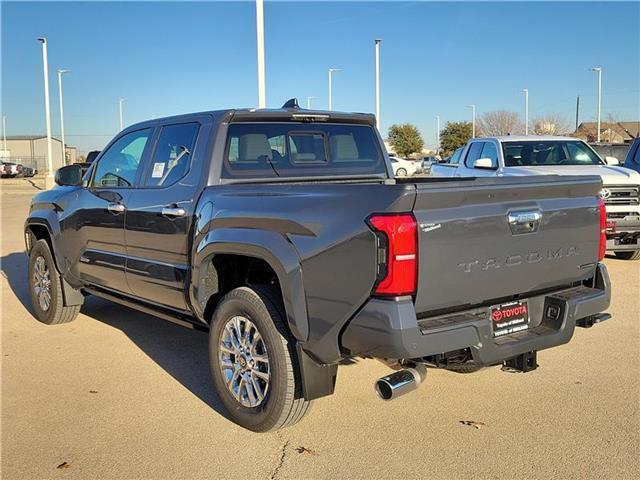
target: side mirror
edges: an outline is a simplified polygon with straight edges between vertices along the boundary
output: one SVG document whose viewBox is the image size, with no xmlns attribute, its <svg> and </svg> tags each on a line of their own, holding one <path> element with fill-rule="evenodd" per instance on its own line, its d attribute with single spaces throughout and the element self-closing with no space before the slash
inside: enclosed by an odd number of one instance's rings
<svg viewBox="0 0 640 480">
<path fill-rule="evenodd" d="M 484 169 L 488 169 L 493 170 L 497 169 L 497 165 L 495 165 L 492 159 L 488 158 L 480 158 L 475 160 L 473 164 L 474 168 Z"/>
<path fill-rule="evenodd" d="M 619 160 L 615 157 L 610 156 L 606 156 L 605 159 L 606 164 L 612 166 L 619 166 L 620 164 Z"/>
<path fill-rule="evenodd" d="M 55 178 L 54 176 L 55 183 L 61 186 L 78 186 L 82 185 L 82 180 L 83 174 L 81 166 L 77 164 L 73 164 L 71 165 L 65 166 L 58 169 L 55 173 Z"/>
</svg>

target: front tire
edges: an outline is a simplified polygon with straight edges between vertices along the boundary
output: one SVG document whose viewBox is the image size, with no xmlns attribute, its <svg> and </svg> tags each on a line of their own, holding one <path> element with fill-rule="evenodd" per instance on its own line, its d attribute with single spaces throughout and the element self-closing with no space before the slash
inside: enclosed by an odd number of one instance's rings
<svg viewBox="0 0 640 480">
<path fill-rule="evenodd" d="M 396 172 L 396 176 L 402 177 L 406 177 L 407 175 L 407 170 L 404 168 L 398 168 L 398 170 Z"/>
<path fill-rule="evenodd" d="M 50 248 L 46 240 L 42 239 L 36 242 L 30 252 L 28 270 L 29 287 L 32 304 L 37 320 L 48 325 L 68 323 L 75 319 L 80 311 L 81 305 L 65 306 L 63 296 L 61 280 L 56 268 Z"/>
<path fill-rule="evenodd" d="M 637 251 L 614 251 L 616 258 L 623 260 L 639 260 L 640 258 L 640 250 L 635 250 Z"/>
<path fill-rule="evenodd" d="M 243 427 L 256 432 L 265 432 L 280 429 L 297 423 L 307 412 L 311 403 L 303 398 L 295 343 L 285 325 L 285 317 L 278 292 L 268 287 L 239 287 L 228 293 L 219 303 L 214 313 L 210 327 L 209 345 L 210 365 L 215 390 L 233 421 Z"/>
</svg>

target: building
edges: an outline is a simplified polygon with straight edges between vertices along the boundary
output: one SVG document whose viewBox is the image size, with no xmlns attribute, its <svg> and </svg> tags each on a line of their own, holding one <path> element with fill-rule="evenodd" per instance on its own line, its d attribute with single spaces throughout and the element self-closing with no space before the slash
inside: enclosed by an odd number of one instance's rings
<svg viewBox="0 0 640 480">
<path fill-rule="evenodd" d="M 633 122 L 601 122 L 601 126 L 600 137 L 602 142 L 613 144 L 629 144 L 633 142 L 634 138 L 640 136 L 640 120 Z M 597 138 L 597 122 L 583 122 L 572 135 L 588 142 L 596 142 Z"/>
<path fill-rule="evenodd" d="M 47 158 L 47 138 L 43 135 L 26 135 L 22 136 L 6 136 L 6 147 L 2 145 L 3 153 L 3 161 L 17 163 L 30 167 L 36 170 L 40 173 L 44 173 L 48 171 Z M 54 171 L 63 166 L 62 151 L 62 143 L 60 139 L 52 137 L 52 161 Z M 66 146 L 66 163 L 73 163 L 77 155 L 77 151 L 75 147 Z"/>
</svg>

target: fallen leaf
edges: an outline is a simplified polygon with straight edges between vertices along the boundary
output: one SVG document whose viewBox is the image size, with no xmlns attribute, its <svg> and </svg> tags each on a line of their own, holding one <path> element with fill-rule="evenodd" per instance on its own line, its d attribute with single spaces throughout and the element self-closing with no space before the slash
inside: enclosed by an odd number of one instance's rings
<svg viewBox="0 0 640 480">
<path fill-rule="evenodd" d="M 486 426 L 486 424 L 482 422 L 478 422 L 470 420 L 463 420 L 458 423 L 460 423 L 467 426 L 471 426 L 475 428 L 475 429 L 479 429 L 484 426 Z"/>
<path fill-rule="evenodd" d="M 307 448 L 303 446 L 300 446 L 296 448 L 296 451 L 300 454 L 306 454 L 313 455 L 317 455 L 317 453 L 313 450 Z"/>
<path fill-rule="evenodd" d="M 65 461 L 66 462 L 63 462 L 56 467 L 58 469 L 66 469 L 71 467 L 71 465 Z"/>
<path fill-rule="evenodd" d="M 580 385 L 583 383 L 579 381 L 577 381 L 573 383 L 576 385 Z"/>
<path fill-rule="evenodd" d="M 93 394 L 97 394 L 99 392 L 95 390 L 90 390 L 89 393 Z"/>
</svg>

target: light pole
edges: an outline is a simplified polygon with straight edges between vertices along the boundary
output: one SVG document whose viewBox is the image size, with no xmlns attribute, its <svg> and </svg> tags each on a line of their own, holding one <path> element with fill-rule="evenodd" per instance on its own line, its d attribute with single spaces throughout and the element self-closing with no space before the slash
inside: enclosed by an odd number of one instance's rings
<svg viewBox="0 0 640 480">
<path fill-rule="evenodd" d="M 592 67 L 590 70 L 598 73 L 598 93 L 597 116 L 597 143 L 600 143 L 601 139 L 601 111 L 602 89 L 602 67 Z"/>
<path fill-rule="evenodd" d="M 529 117 L 529 93 L 528 89 L 524 89 L 521 91 L 523 91 L 525 98 L 525 135 L 528 135 Z"/>
<path fill-rule="evenodd" d="M 334 72 L 338 72 L 342 70 L 341 69 L 333 68 L 329 68 L 328 71 L 328 110 L 331 111 L 332 109 L 332 75 Z"/>
<path fill-rule="evenodd" d="M 468 108 L 471 108 L 472 114 L 472 138 L 475 138 L 475 134 L 476 128 L 475 130 L 476 118 L 476 108 L 475 104 L 470 104 L 472 105 L 468 105 Z"/>
<path fill-rule="evenodd" d="M 53 174 L 52 143 L 51 136 L 50 104 L 49 91 L 48 61 L 47 48 L 47 40 L 44 36 L 37 39 L 42 45 L 43 70 L 44 82 L 45 108 L 46 135 L 47 137 L 47 164 L 48 172 L 45 178 L 45 188 L 48 189 L 54 187 Z"/>
<path fill-rule="evenodd" d="M 311 110 L 312 100 L 318 97 L 312 96 L 308 96 L 307 99 L 307 109 Z"/>
<path fill-rule="evenodd" d="M 441 116 L 437 115 L 435 116 L 436 122 L 436 155 L 438 155 L 440 150 L 440 117 Z"/>
<path fill-rule="evenodd" d="M 376 106 L 375 104 L 376 112 L 376 126 L 379 130 L 380 126 L 380 65 L 379 60 L 380 46 L 382 39 L 375 39 L 375 98 Z"/>
<path fill-rule="evenodd" d="M 120 132 L 121 130 L 122 132 L 124 123 L 123 118 L 123 104 L 125 99 L 121 97 L 120 99 L 119 97 L 119 120 Z"/>
<path fill-rule="evenodd" d="M 6 139 L 6 117 L 4 114 L 2 117 L 2 121 L 3 141 L 3 151 L 4 151 L 3 155 L 6 155 L 7 150 Z"/>
<path fill-rule="evenodd" d="M 264 23 L 263 0 L 256 0 L 256 18 L 257 48 L 258 87 L 258 108 L 266 108 L 265 68 L 264 39 Z"/>
<path fill-rule="evenodd" d="M 60 123 L 61 138 L 62 146 L 62 154 L 63 164 L 66 164 L 66 145 L 65 140 L 64 121 L 63 98 L 62 78 L 63 74 L 71 72 L 68 70 L 64 69 L 60 69 L 56 71 L 58 75 L 59 97 Z"/>
</svg>

